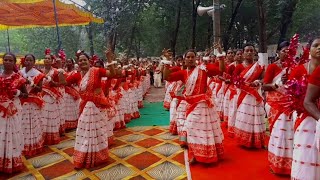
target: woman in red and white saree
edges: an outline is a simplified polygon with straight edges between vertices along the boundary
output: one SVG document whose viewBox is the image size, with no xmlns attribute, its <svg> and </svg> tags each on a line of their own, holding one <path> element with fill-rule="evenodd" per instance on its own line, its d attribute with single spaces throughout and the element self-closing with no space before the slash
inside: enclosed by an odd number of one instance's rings
<svg viewBox="0 0 320 180">
<path fill-rule="evenodd" d="M 154 87 L 158 88 L 162 87 L 162 74 L 159 67 L 156 67 L 155 71 L 154 72 Z"/>
<path fill-rule="evenodd" d="M 232 138 L 235 136 L 235 130 L 236 116 L 238 108 L 238 100 L 240 92 L 240 91 L 237 86 L 241 85 L 237 82 L 239 78 L 238 78 L 240 73 L 245 69 L 243 63 L 237 65 L 233 74 L 232 79 L 232 84 L 234 85 L 229 88 L 230 92 L 230 103 L 228 117 L 228 136 Z"/>
<path fill-rule="evenodd" d="M 231 95 L 233 95 L 231 90 L 230 90 L 233 86 L 233 84 L 231 82 L 232 76 L 236 66 L 237 65 L 239 64 L 242 63 L 240 58 L 238 58 L 239 56 L 240 55 L 236 56 L 233 51 L 229 50 L 228 49 L 227 56 L 227 61 L 229 62 L 226 68 L 226 71 L 223 78 L 224 78 L 224 82 L 226 85 L 224 93 L 223 106 L 223 120 L 226 126 L 228 125 L 229 112 L 229 108 L 231 101 Z M 237 56 L 237 59 L 240 59 L 240 63 L 239 62 L 239 60 L 235 62 Z M 242 54 L 242 51 L 236 52 Z"/>
<path fill-rule="evenodd" d="M 61 71 L 59 73 L 57 69 L 52 67 L 54 56 L 50 55 L 50 51 L 46 50 L 46 54 L 44 62 L 45 67 L 44 72 L 46 76 L 43 81 L 42 93 L 42 97 L 44 102 L 44 106 L 42 110 L 42 114 L 43 118 L 42 124 L 44 135 L 44 140 L 46 145 L 51 145 L 60 143 L 60 137 L 61 127 L 60 127 L 62 120 L 61 112 L 59 108 L 60 102 L 62 95 L 60 91 L 59 92 L 60 79 L 59 77 L 63 78 L 64 76 Z"/>
<path fill-rule="evenodd" d="M 173 135 L 177 135 L 178 134 L 177 123 L 177 115 L 178 117 L 177 108 L 178 108 L 181 101 L 181 99 L 183 88 L 184 87 L 182 81 L 178 81 L 179 85 L 177 87 L 176 91 L 172 91 L 170 94 L 170 95 L 172 98 L 172 100 L 170 104 L 170 123 L 169 132 L 173 134 Z"/>
<path fill-rule="evenodd" d="M 114 120 L 112 120 L 114 123 L 114 130 L 117 130 L 125 128 L 126 126 L 124 119 L 124 114 L 122 108 L 122 107 L 120 104 L 120 100 L 122 97 L 122 93 L 121 95 L 120 90 L 118 87 L 118 79 L 116 78 L 112 78 L 111 80 L 111 84 L 109 94 L 109 98 L 110 98 L 114 101 L 114 105 L 115 115 L 112 119 Z"/>
<path fill-rule="evenodd" d="M 264 117 L 265 117 L 264 104 L 263 99 L 259 91 L 260 85 L 260 79 L 263 72 L 263 68 L 258 62 L 254 62 L 255 51 L 253 46 L 247 45 L 244 49 L 244 57 L 245 59 L 243 65 L 238 65 L 235 71 L 241 72 L 239 75 L 238 85 L 239 91 L 239 95 L 237 105 L 236 119 L 234 129 L 235 137 L 238 143 L 246 147 L 252 148 L 263 148 L 265 145 L 266 129 Z M 243 71 L 238 71 L 244 67 Z"/>
<path fill-rule="evenodd" d="M 141 74 L 141 78 L 143 89 L 143 98 L 145 97 L 150 87 L 150 76 L 148 72 L 147 73 L 146 65 L 142 65 L 140 68 Z"/>
<path fill-rule="evenodd" d="M 216 109 L 219 115 L 221 121 L 224 121 L 225 114 L 224 116 L 225 103 L 229 103 L 227 102 L 225 102 L 225 98 L 229 96 L 225 96 L 226 90 L 228 89 L 228 85 L 225 81 L 228 73 L 233 71 L 234 69 L 234 65 L 230 64 L 233 63 L 234 53 L 231 49 L 227 51 L 227 53 L 225 61 L 226 65 L 226 72 L 222 75 L 224 76 L 217 76 L 216 82 L 217 84 L 216 95 L 215 99 L 216 105 Z M 225 125 L 227 125 L 227 121 L 222 123 Z M 216 65 L 219 63 L 215 63 Z"/>
<path fill-rule="evenodd" d="M 237 89 L 234 83 L 234 78 L 236 77 L 235 68 L 237 66 L 241 64 L 241 67 L 242 65 L 242 54 L 243 54 L 242 50 L 238 50 L 234 58 L 235 62 L 231 65 L 235 67 L 233 68 L 230 67 L 229 70 L 227 70 L 229 78 L 230 83 L 228 85 L 227 92 L 226 90 L 225 96 L 228 96 L 225 98 L 224 109 L 224 121 L 228 122 L 228 134 L 230 137 L 234 137 L 234 126 L 236 118 L 235 115 L 236 115 L 238 95 L 237 93 Z M 242 69 L 244 67 L 240 68 Z"/>
<path fill-rule="evenodd" d="M 62 135 L 64 134 L 66 129 L 65 104 L 65 83 L 66 75 L 65 70 L 64 70 L 62 65 L 65 64 L 65 60 L 66 56 L 64 50 L 60 50 L 58 53 L 58 55 L 55 59 L 53 64 L 52 65 L 53 68 L 58 69 L 56 70 L 60 73 L 58 74 L 59 82 L 57 85 L 57 88 L 59 91 L 61 95 L 61 97 L 58 102 L 59 104 L 58 106 L 60 114 L 60 127 L 59 131 L 60 135 Z"/>
<path fill-rule="evenodd" d="M 22 98 L 21 102 L 23 110 L 22 115 L 22 126 L 24 141 L 24 149 L 23 154 L 26 156 L 32 156 L 36 154 L 41 153 L 44 149 L 44 140 L 42 126 L 42 118 L 41 111 L 44 104 L 41 96 L 42 86 L 42 82 L 45 75 L 38 70 L 34 68 L 35 61 L 35 57 L 31 54 L 27 54 L 24 59 L 24 63 L 25 67 L 18 72 L 29 82 L 27 85 L 27 90 L 29 94 L 28 98 Z"/>
<path fill-rule="evenodd" d="M 172 93 L 176 91 L 176 89 L 179 89 L 179 85 L 182 83 L 176 82 L 170 82 L 166 81 L 166 84 L 168 84 L 166 88 L 164 89 L 166 90 L 165 93 L 164 103 L 163 105 L 166 110 L 170 110 L 170 105 L 173 99 L 172 94 Z M 170 68 L 174 69 L 172 71 L 182 70 L 180 66 L 174 66 Z M 170 112 L 171 114 L 171 111 Z"/>
<path fill-rule="evenodd" d="M 170 104 L 172 100 L 172 98 L 170 94 L 173 90 L 177 84 L 176 82 L 167 82 L 166 80 L 166 84 L 168 84 L 165 92 L 164 102 L 163 105 L 164 109 L 169 110 L 170 108 Z"/>
<path fill-rule="evenodd" d="M 16 61 L 15 55 L 10 53 L 6 53 L 3 57 L 3 63 L 4 71 L 0 75 L 0 128 L 0 172 L 9 173 L 20 172 L 23 168 L 22 156 L 23 146 L 23 138 L 21 122 L 21 112 L 22 108 L 20 103 L 19 96 L 25 98 L 28 96 L 26 89 L 24 85 L 26 81 L 23 77 L 13 71 Z"/>
<path fill-rule="evenodd" d="M 170 82 L 175 84 L 175 86 L 169 93 L 172 99 L 170 103 L 170 110 L 169 108 L 170 114 L 170 123 L 169 132 L 173 134 L 173 135 L 177 135 L 178 134 L 177 123 L 178 112 L 177 110 L 182 99 L 183 83 L 182 81 L 173 81 L 175 82 Z M 180 66 L 176 66 L 171 68 L 171 72 L 175 72 L 181 70 L 181 68 Z"/>
<path fill-rule="evenodd" d="M 101 77 L 111 77 L 114 73 L 113 65 L 110 69 L 110 72 L 103 68 L 98 68 L 94 67 L 90 68 L 89 57 L 86 53 L 81 53 L 78 59 L 81 71 L 67 78 L 67 84 L 79 84 L 79 93 L 81 98 L 80 107 L 80 115 L 76 135 L 73 158 L 75 168 L 89 168 L 105 162 L 108 160 L 108 131 L 112 125 L 107 118 L 107 109 L 110 106 L 109 101 L 105 96 L 101 86 Z M 108 61 L 110 58 L 110 52 L 108 52 Z"/>
<path fill-rule="evenodd" d="M 293 127 L 292 114 L 294 110 L 291 103 L 290 99 L 286 95 L 286 91 L 284 87 L 288 75 L 287 68 L 282 68 L 282 64 L 286 57 L 288 46 L 281 43 L 280 46 L 281 48 L 279 53 L 280 57 L 279 61 L 269 65 L 265 73 L 263 89 L 266 93 L 266 102 L 270 107 L 269 111 L 268 116 L 269 125 L 271 134 L 268 146 L 268 158 L 270 165 L 271 170 L 276 174 L 283 174 L 290 175 L 291 171 L 292 160 L 293 146 Z"/>
<path fill-rule="evenodd" d="M 195 66 L 195 52 L 189 51 L 186 55 L 186 63 L 190 64 L 187 70 L 182 70 L 169 74 L 167 68 L 165 68 L 165 75 L 168 81 L 176 81 L 180 80 L 184 82 L 186 87 L 184 94 L 184 98 L 187 103 L 186 114 L 186 120 L 184 126 L 186 130 L 186 134 L 188 147 L 189 157 L 190 162 L 194 162 L 196 161 L 204 163 L 212 163 L 217 161 L 222 158 L 224 152 L 222 143 L 223 139 L 223 134 L 220 125 L 220 121 L 216 111 L 211 100 L 211 95 L 210 91 L 207 91 L 207 77 L 220 74 L 219 69 L 213 65 L 201 65 Z M 224 64 L 221 60 L 223 67 L 220 69 L 224 69 Z"/>
<path fill-rule="evenodd" d="M 141 69 L 136 69 L 136 71 L 137 75 L 135 80 L 136 80 L 137 91 L 136 95 L 137 93 L 137 101 L 138 109 L 143 108 L 143 99 L 144 95 L 143 86 L 143 78 Z"/>
<path fill-rule="evenodd" d="M 113 78 L 111 82 L 112 92 L 114 94 L 114 98 L 116 102 L 116 105 L 115 109 L 116 111 L 115 116 L 117 117 L 117 121 L 115 123 L 114 129 L 121 129 L 126 127 L 126 123 L 124 113 L 125 115 L 125 99 L 123 95 L 124 92 L 121 85 L 122 83 L 122 73 L 121 64 L 119 68 L 119 66 L 115 69 L 116 73 L 116 76 Z"/>
<path fill-rule="evenodd" d="M 129 123 L 131 120 L 131 114 L 129 90 L 129 82 L 126 81 L 126 71 L 124 66 L 123 69 L 121 71 L 121 76 L 120 80 L 121 80 L 120 88 L 122 96 L 121 100 L 120 101 L 121 106 L 123 111 L 124 111 L 124 119 L 125 123 Z"/>
<path fill-rule="evenodd" d="M 131 111 L 131 119 L 136 119 L 140 117 L 140 113 L 138 107 L 138 97 L 136 93 L 137 91 L 137 83 L 135 82 L 135 78 L 136 72 L 135 74 L 135 69 L 132 68 L 127 71 L 127 78 L 126 78 L 128 82 L 129 88 L 128 93 L 129 91 L 129 96 Z"/>
<path fill-rule="evenodd" d="M 65 107 L 64 109 L 65 125 L 66 130 L 70 129 L 74 129 L 77 127 L 79 114 L 79 104 L 80 100 L 79 91 L 78 93 L 79 88 L 78 85 L 75 84 L 71 86 L 65 86 L 65 93 L 64 97 Z M 74 60 L 72 59 L 67 59 L 66 64 L 67 67 L 66 72 L 66 77 L 72 76 L 72 75 L 78 71 L 74 70 Z"/>
<path fill-rule="evenodd" d="M 101 78 L 101 89 L 104 95 L 108 100 L 108 107 L 102 110 L 105 111 L 104 115 L 107 117 L 105 118 L 110 126 L 107 126 L 107 130 L 108 144 L 109 148 L 113 143 L 114 145 L 114 138 L 113 131 L 115 126 L 115 122 L 116 108 L 115 109 L 116 104 L 114 99 L 112 95 L 110 93 L 112 78 L 106 76 L 102 77 Z M 105 67 L 104 62 L 95 55 L 94 54 L 90 62 L 92 62 L 94 67 L 100 68 L 104 69 Z"/>
<path fill-rule="evenodd" d="M 318 66 L 314 71 L 309 78 L 309 82 L 304 102 L 304 106 L 306 110 L 316 121 L 315 146 L 316 145 L 318 152 L 317 157 L 313 157 L 318 159 L 315 161 L 319 166 L 320 162 L 320 100 L 320 66 Z M 310 177 L 310 178 L 315 177 L 319 177 L 320 175 L 320 167 L 318 166 L 313 166 L 311 172 L 315 172 L 311 174 L 315 174 Z M 313 154 L 316 155 L 316 154 L 317 153 Z"/>
<path fill-rule="evenodd" d="M 294 127 L 294 143 L 293 158 L 292 165 L 291 178 L 294 179 L 312 180 L 319 179 L 320 175 L 320 152 L 317 146 L 318 142 L 316 136 L 319 132 L 317 130 L 317 126 L 319 127 L 317 119 L 316 119 L 303 109 L 300 108 L 303 106 L 303 95 L 296 98 L 296 102 L 295 103 L 300 109 L 303 112 L 300 116 L 295 122 Z M 320 62 L 320 40 L 319 38 L 312 41 L 310 53 L 311 57 L 310 61 L 302 65 L 298 66 L 292 70 L 289 77 L 289 81 L 302 81 L 299 87 L 306 88 L 304 85 L 308 83 L 307 80 L 308 76 L 319 66 Z M 316 83 L 312 75 L 311 82 Z M 302 91 L 304 89 L 300 89 L 300 93 Z M 310 106 L 306 108 L 310 110 Z M 311 98 L 308 95 L 307 98 Z"/>
</svg>

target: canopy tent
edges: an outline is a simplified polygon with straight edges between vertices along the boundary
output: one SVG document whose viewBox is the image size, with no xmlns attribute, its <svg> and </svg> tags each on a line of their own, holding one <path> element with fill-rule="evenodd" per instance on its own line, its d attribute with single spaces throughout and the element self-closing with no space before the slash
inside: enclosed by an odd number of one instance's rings
<svg viewBox="0 0 320 180">
<path fill-rule="evenodd" d="M 32 3 L 44 1 L 45 0 L 2 0 L 3 2 L 16 3 Z"/>
<path fill-rule="evenodd" d="M 67 4 L 63 3 L 58 0 L 1 0 L 0 5 L 0 30 L 7 30 L 8 42 L 9 52 L 10 50 L 10 41 L 8 29 L 22 28 L 41 27 L 51 27 L 56 26 L 57 31 L 58 43 L 58 50 L 61 49 L 61 45 L 62 43 L 60 39 L 59 26 L 82 25 L 86 25 L 92 22 L 99 23 L 104 23 L 103 19 L 101 18 L 94 17 L 91 13 L 82 11 L 72 4 Z"/>
<path fill-rule="evenodd" d="M 63 3 L 58 0 L 5 0 L 0 3 L 0 30 L 3 30 L 15 28 L 44 27 L 49 27 L 56 26 L 58 20 L 59 26 L 78 25 L 86 25 L 90 23 L 90 22 L 103 23 L 103 19 L 95 17 L 90 13 L 82 11 L 72 4 L 67 4 Z M 57 16 L 57 21 L 55 18 L 55 12 Z M 55 6 L 53 5 L 55 1 Z"/>
</svg>

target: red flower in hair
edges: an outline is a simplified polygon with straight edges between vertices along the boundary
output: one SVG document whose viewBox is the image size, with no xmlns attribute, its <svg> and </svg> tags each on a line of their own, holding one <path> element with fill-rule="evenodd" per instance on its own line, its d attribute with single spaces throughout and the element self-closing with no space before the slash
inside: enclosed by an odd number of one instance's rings
<svg viewBox="0 0 320 180">
<path fill-rule="evenodd" d="M 95 62 L 99 61 L 99 57 L 97 55 L 93 55 L 90 59 L 89 61 L 91 65 L 92 66 L 93 66 Z"/>
<path fill-rule="evenodd" d="M 78 50 L 76 53 L 76 57 L 79 57 L 81 53 L 85 52 L 83 51 L 85 50 Z"/>
<path fill-rule="evenodd" d="M 58 53 L 59 59 L 60 57 L 62 61 L 65 61 L 66 59 L 66 55 L 64 50 L 62 48 L 61 51 L 60 49 Z"/>
<path fill-rule="evenodd" d="M 92 61 L 95 62 L 99 60 L 99 57 L 97 55 L 93 55 L 91 58 Z"/>
<path fill-rule="evenodd" d="M 50 48 L 46 48 L 45 53 L 45 55 L 50 55 L 51 53 L 51 52 Z"/>
</svg>

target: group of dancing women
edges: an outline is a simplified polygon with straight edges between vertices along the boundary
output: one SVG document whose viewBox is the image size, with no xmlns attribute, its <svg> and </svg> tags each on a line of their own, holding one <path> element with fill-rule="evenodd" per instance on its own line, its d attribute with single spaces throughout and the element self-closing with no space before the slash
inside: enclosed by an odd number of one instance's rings
<svg viewBox="0 0 320 180">
<path fill-rule="evenodd" d="M 189 163 L 217 163 L 225 156 L 223 143 L 224 136 L 228 136 L 245 149 L 257 149 L 264 148 L 268 149 L 268 158 L 270 169 L 274 174 L 291 176 L 291 179 L 302 180 L 320 180 L 320 106 L 319 102 L 320 90 L 320 39 L 316 38 L 309 44 L 309 48 L 304 50 L 304 54 L 299 58 L 299 62 L 289 66 L 290 50 L 290 42 L 286 41 L 280 44 L 276 61 L 268 65 L 264 65 L 257 59 L 258 55 L 253 45 L 248 44 L 242 49 L 222 52 L 220 46 L 216 46 L 218 52 L 215 56 L 206 54 L 202 56 L 192 50 L 187 51 L 182 59 L 170 61 L 172 59 L 170 51 L 164 51 L 163 59 L 161 67 L 166 84 L 166 91 L 164 101 L 164 108 L 170 111 L 170 133 L 178 135 L 181 147 L 188 148 Z M 271 133 L 267 136 L 267 128 Z"/>
<path fill-rule="evenodd" d="M 126 127 L 126 123 L 140 117 L 139 108 L 143 108 L 143 99 L 150 86 L 150 76 L 147 72 L 145 64 L 136 61 L 131 64 L 119 64 L 110 50 L 106 51 L 107 64 L 96 56 L 90 56 L 83 51 L 77 51 L 76 56 L 77 67 L 72 58 L 67 59 L 63 51 L 59 52 L 57 56 L 52 55 L 49 49 L 45 49 L 44 68 L 40 69 L 36 68 L 35 63 L 36 59 L 34 55 L 28 54 L 22 59 L 21 68 L 16 67 L 16 56 L 12 53 L 6 53 L 3 57 L 3 66 L 4 70 L 0 75 L 0 173 L 13 173 L 21 171 L 24 167 L 22 157 L 32 157 L 44 151 L 46 146 L 60 143 L 62 136 L 69 130 L 76 129 L 76 134 L 73 157 L 73 162 L 76 169 L 93 167 L 108 161 L 108 151 L 114 142 L 113 131 Z"/>
</svg>

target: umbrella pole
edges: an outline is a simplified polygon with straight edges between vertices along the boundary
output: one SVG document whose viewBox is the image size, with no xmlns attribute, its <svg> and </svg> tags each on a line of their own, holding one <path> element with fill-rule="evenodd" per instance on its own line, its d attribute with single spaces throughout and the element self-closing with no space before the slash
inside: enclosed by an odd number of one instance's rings
<svg viewBox="0 0 320 180">
<path fill-rule="evenodd" d="M 62 49 L 61 48 L 62 43 L 60 39 L 60 28 L 59 30 L 58 20 L 56 8 L 56 0 L 52 0 L 53 2 L 54 12 L 56 27 L 57 31 L 58 45 L 58 50 Z"/>
<path fill-rule="evenodd" d="M 10 38 L 8 28 L 7 30 L 7 38 L 8 48 L 9 52 L 11 52 L 10 47 Z"/>
</svg>

